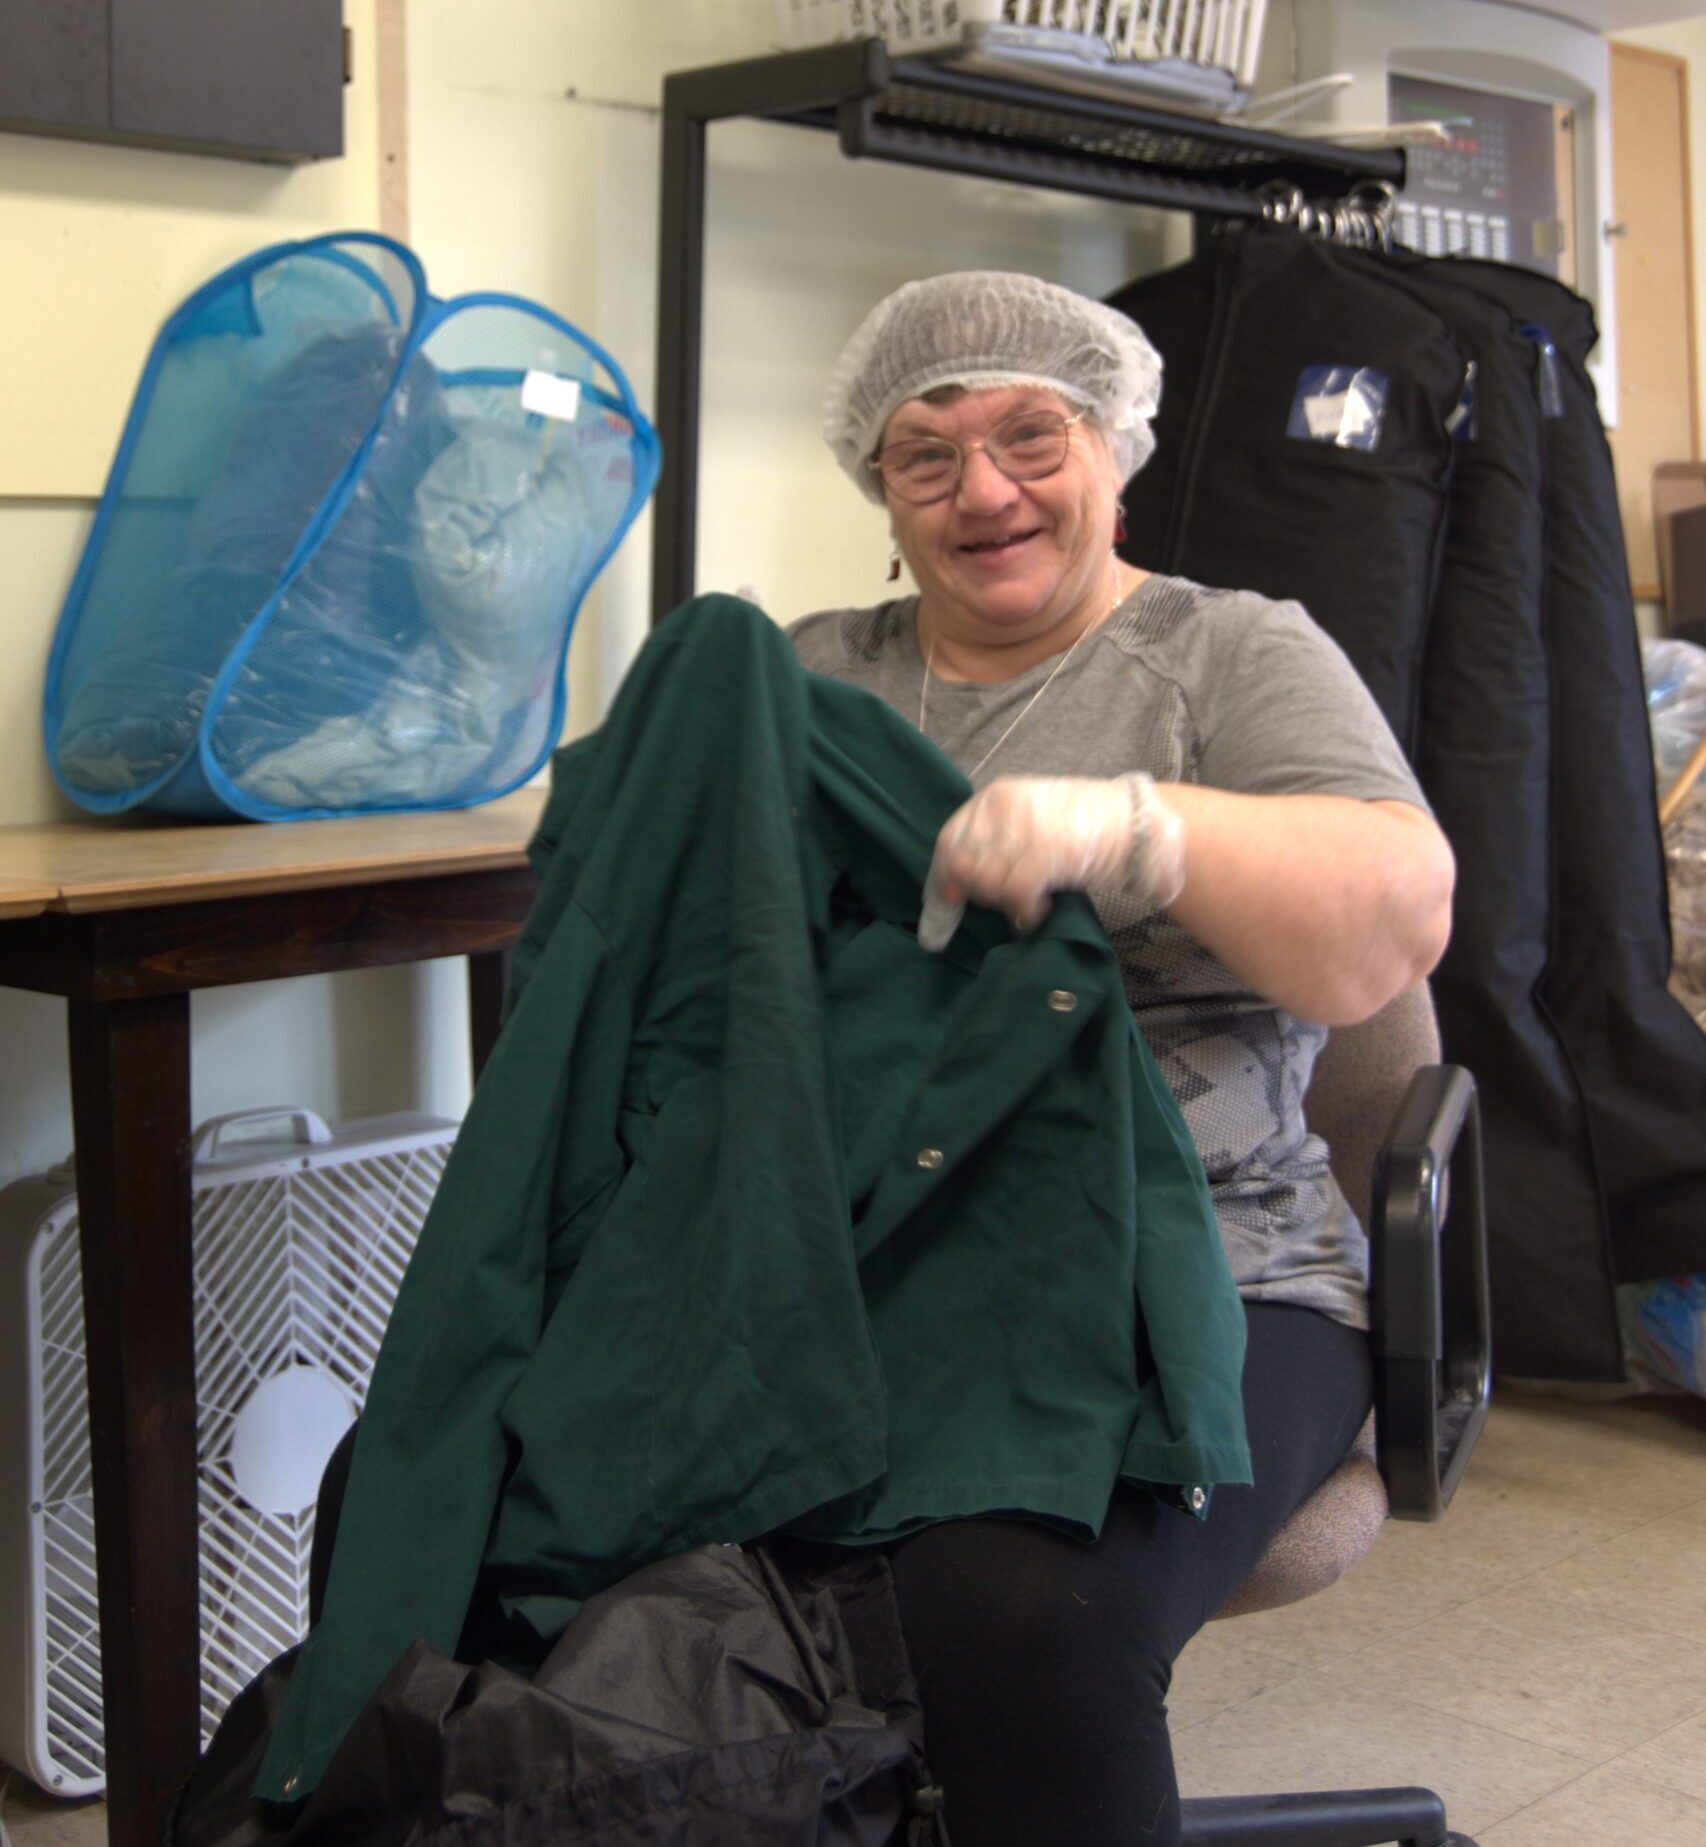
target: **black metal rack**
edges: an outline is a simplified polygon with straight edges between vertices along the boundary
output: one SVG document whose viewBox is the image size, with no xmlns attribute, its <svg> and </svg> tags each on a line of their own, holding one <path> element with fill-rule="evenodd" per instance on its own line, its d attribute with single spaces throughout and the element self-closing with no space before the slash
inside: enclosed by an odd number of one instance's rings
<svg viewBox="0 0 1706 1847">
<path fill-rule="evenodd" d="M 1274 182 L 1296 187 L 1309 199 L 1338 198 L 1363 181 L 1403 184 L 1404 156 L 1398 151 L 1337 148 L 1139 104 L 1109 101 L 890 54 L 874 38 L 671 74 L 664 82 L 658 324 L 657 422 L 665 456 L 654 523 L 653 622 L 692 594 L 695 571 L 707 129 L 711 122 L 750 117 L 836 132 L 843 153 L 1217 218 L 1260 216 L 1261 189 Z"/>
</svg>

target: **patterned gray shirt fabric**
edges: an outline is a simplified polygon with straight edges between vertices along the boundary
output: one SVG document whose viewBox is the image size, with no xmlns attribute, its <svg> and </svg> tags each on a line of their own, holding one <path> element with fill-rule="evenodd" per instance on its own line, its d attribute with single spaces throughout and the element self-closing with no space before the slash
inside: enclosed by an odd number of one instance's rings
<svg viewBox="0 0 1706 1847">
<path fill-rule="evenodd" d="M 1157 781 L 1191 783 L 1248 794 L 1328 794 L 1427 805 L 1396 742 L 1347 657 L 1297 604 L 1151 575 L 1091 636 L 974 779 L 980 786 L 1003 775 L 1150 773 Z M 1366 1327 L 1367 1240 L 1328 1170 L 1326 1144 L 1307 1132 L 1302 1101 L 1327 1031 L 1265 1002 L 1167 916 L 1116 894 L 1090 894 L 1120 958 L 1135 1019 L 1179 1103 L 1206 1169 L 1233 1276 L 1245 1299 L 1307 1306 L 1352 1326 Z M 916 635 L 916 596 L 869 608 L 822 611 L 793 623 L 787 632 L 804 667 L 871 691 L 916 725 L 925 670 Z M 991 685 L 931 679 L 926 732 L 962 769 L 978 763 L 1060 662 L 1053 656 L 1013 681 Z"/>
</svg>

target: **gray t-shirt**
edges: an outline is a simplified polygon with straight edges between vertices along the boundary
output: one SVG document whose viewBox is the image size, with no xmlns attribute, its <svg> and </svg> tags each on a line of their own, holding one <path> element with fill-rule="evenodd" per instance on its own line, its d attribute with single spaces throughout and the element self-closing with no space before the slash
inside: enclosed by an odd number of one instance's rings
<svg viewBox="0 0 1706 1847">
<path fill-rule="evenodd" d="M 1315 793 L 1426 804 L 1386 723 L 1344 654 L 1297 604 L 1153 575 L 1085 643 L 972 780 L 1019 774 L 1113 775 L 1141 769 L 1156 778 L 1254 794 Z M 1329 1173 L 1325 1144 L 1307 1132 L 1301 1103 L 1326 1032 L 1262 1000 L 1166 915 L 1113 893 L 1091 897 L 1121 961 L 1135 1020 L 1178 1101 L 1207 1173 L 1232 1273 L 1245 1299 L 1310 1306 L 1352 1326 L 1366 1326 L 1367 1240 Z M 820 612 L 790 625 L 789 636 L 804 667 L 872 692 L 916 725 L 926 670 L 916 640 L 916 597 L 871 608 Z M 1009 682 L 994 685 L 930 680 L 926 732 L 963 770 L 977 764 L 1060 663 L 1055 656 Z"/>
</svg>

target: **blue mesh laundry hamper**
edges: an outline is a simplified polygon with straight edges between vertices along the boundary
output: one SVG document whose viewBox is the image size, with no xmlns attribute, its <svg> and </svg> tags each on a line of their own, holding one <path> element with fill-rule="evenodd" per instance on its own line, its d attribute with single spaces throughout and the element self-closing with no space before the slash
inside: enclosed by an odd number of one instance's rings
<svg viewBox="0 0 1706 1847">
<path fill-rule="evenodd" d="M 44 737 L 56 781 L 82 807 L 107 813 L 143 806 L 193 818 L 287 819 L 477 804 L 525 782 L 557 742 L 564 711 L 563 659 L 580 601 L 652 490 L 659 464 L 657 439 L 615 361 L 558 315 L 518 297 L 486 293 L 436 300 L 412 251 L 382 236 L 352 233 L 268 247 L 216 276 L 173 313 L 154 343 L 53 642 L 44 701 Z"/>
</svg>

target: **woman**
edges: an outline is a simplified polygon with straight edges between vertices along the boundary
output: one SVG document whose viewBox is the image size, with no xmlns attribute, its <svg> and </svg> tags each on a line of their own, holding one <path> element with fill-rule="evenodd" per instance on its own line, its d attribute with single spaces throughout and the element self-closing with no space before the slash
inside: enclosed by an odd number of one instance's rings
<svg viewBox="0 0 1706 1847">
<path fill-rule="evenodd" d="M 878 306 L 849 342 L 827 394 L 825 433 L 847 473 L 888 515 L 896 552 L 919 587 L 916 597 L 805 617 L 790 633 L 805 666 L 872 690 L 927 734 L 964 770 L 977 792 L 941 830 L 919 939 L 940 948 L 968 900 L 1034 925 L 1057 889 L 1088 890 L 1121 958 L 1132 1008 L 1202 1154 L 1249 1331 L 1244 1388 L 1255 1486 L 1219 1491 L 1204 1522 L 1122 1486 L 1092 1547 L 1027 1523 L 977 1519 L 934 1526 L 893 1547 L 891 1561 L 924 1704 L 929 1758 L 945 1789 L 956 1846 L 1175 1842 L 1181 1824 L 1164 1708 L 1172 1664 L 1187 1640 L 1246 1578 L 1275 1532 L 1341 1459 L 1370 1405 L 1365 1242 L 1302 1118 L 1301 1101 L 1327 1026 L 1361 1020 L 1434 967 L 1448 936 L 1453 860 L 1389 731 L 1344 656 L 1297 606 L 1144 573 L 1116 557 L 1122 487 L 1150 453 L 1161 361 L 1135 326 L 1107 307 L 1026 276 L 974 272 L 906 285 Z"/>
</svg>

